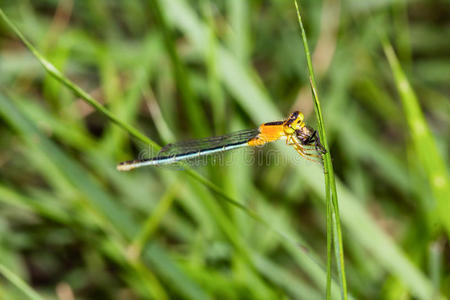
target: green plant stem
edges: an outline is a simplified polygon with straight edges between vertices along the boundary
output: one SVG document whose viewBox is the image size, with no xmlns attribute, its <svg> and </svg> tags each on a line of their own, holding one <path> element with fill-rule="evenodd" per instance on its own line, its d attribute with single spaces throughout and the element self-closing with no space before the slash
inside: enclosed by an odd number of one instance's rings
<svg viewBox="0 0 450 300">
<path fill-rule="evenodd" d="M 319 135 L 322 143 L 327 152 L 323 157 L 324 163 L 325 187 L 325 191 L 327 207 L 327 250 L 328 254 L 327 263 L 327 299 L 331 299 L 331 244 L 332 240 L 331 236 L 336 231 L 337 246 L 335 242 L 335 248 L 338 256 L 337 261 L 341 287 L 342 298 L 347 300 L 347 286 L 345 273 L 344 254 L 340 218 L 339 210 L 336 187 L 333 168 L 331 160 L 330 151 L 327 141 L 322 113 L 320 103 L 318 97 L 315 78 L 312 63 L 311 57 L 305 31 L 303 25 L 299 7 L 297 0 L 294 0 L 294 2 L 296 9 L 304 47 L 308 66 L 310 81 L 314 102 L 315 111 L 318 122 Z"/>
<path fill-rule="evenodd" d="M 0 274 L 1 274 L 13 284 L 21 291 L 30 299 L 35 300 L 43 300 L 43 298 L 25 282 L 18 276 L 1 263 L 0 265 Z"/>
<path fill-rule="evenodd" d="M 37 50 L 25 37 L 4 13 L 0 7 L 0 16 L 7 25 L 12 30 L 34 55 L 49 74 L 58 81 L 67 87 L 77 96 L 84 100 L 106 116 L 113 122 L 126 131 L 131 135 L 145 143 L 150 145 L 156 149 L 160 148 L 157 144 L 144 135 L 132 126 L 124 122 L 118 118 L 102 105 L 83 90 L 77 86 L 60 72 L 56 67 L 40 54 Z"/>
</svg>

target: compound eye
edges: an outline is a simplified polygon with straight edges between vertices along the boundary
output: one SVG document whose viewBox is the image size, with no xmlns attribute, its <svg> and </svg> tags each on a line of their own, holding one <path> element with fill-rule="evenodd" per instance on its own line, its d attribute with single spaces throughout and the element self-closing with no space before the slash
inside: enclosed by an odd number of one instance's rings
<svg viewBox="0 0 450 300">
<path fill-rule="evenodd" d="M 298 111 L 296 111 L 292 113 L 287 120 L 286 125 L 288 126 L 292 126 L 297 121 L 298 117 Z"/>
<path fill-rule="evenodd" d="M 299 111 L 296 111 L 292 113 L 289 118 L 291 121 L 291 122 L 296 120 L 298 117 Z"/>
</svg>

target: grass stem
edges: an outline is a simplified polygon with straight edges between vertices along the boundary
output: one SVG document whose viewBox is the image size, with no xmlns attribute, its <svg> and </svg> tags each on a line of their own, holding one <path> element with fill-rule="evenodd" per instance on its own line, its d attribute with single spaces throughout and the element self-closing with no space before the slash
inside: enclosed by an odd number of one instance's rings
<svg viewBox="0 0 450 300">
<path fill-rule="evenodd" d="M 339 243 L 335 244 L 335 249 L 338 256 L 337 263 L 340 281 L 342 298 L 347 300 L 347 287 L 344 262 L 344 254 L 340 218 L 337 194 L 333 168 L 331 160 L 330 151 L 327 141 L 322 113 L 317 91 L 316 83 L 307 39 L 302 20 L 298 3 L 294 0 L 304 48 L 308 67 L 310 81 L 313 97 L 316 116 L 318 123 L 318 127 L 319 135 L 323 145 L 328 153 L 323 155 L 324 164 L 325 186 L 325 191 L 327 207 L 327 294 L 327 299 L 331 299 L 331 257 L 332 253 L 331 249 L 332 237 L 335 231 L 337 236 L 335 240 Z"/>
</svg>

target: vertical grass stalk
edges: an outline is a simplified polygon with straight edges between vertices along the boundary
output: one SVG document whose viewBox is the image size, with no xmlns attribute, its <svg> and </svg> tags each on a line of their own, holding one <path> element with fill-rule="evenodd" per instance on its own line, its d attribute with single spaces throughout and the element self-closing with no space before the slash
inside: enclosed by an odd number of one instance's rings
<svg viewBox="0 0 450 300">
<path fill-rule="evenodd" d="M 294 0 L 304 48 L 308 67 L 310 81 L 313 97 L 316 116 L 318 123 L 318 130 L 321 141 L 327 152 L 323 157 L 324 165 L 325 185 L 325 189 L 327 212 L 327 299 L 331 299 L 331 271 L 332 241 L 334 240 L 338 242 L 334 244 L 337 255 L 337 264 L 340 281 L 342 298 L 347 300 L 347 286 L 345 272 L 343 244 L 340 220 L 339 208 L 335 181 L 333 168 L 325 131 L 322 113 L 317 91 L 310 52 L 305 31 L 303 25 L 299 7 L 297 0 Z M 332 238 L 335 232 L 336 234 L 335 239 Z"/>
<path fill-rule="evenodd" d="M 403 70 L 391 45 L 385 36 L 381 36 L 381 42 L 390 67 L 401 99 L 415 152 L 424 170 L 436 202 L 435 208 L 433 212 L 440 221 L 441 225 L 446 231 L 448 236 L 450 236 L 450 202 L 449 198 L 450 192 L 450 188 L 448 172 L 445 162 L 438 149 L 425 118 L 416 95 L 413 90 Z"/>
</svg>

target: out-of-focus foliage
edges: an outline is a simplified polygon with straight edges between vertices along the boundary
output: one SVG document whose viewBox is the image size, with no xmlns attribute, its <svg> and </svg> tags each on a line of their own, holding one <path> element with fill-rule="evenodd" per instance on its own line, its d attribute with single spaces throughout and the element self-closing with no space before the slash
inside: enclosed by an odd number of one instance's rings
<svg viewBox="0 0 450 300">
<path fill-rule="evenodd" d="M 0 274 L 0 298 L 21 300 L 25 295 L 53 299 L 294 299 L 323 299 L 325 295 L 326 235 L 323 178 L 320 167 L 299 158 L 281 142 L 253 155 L 239 151 L 226 156 L 228 163 L 197 170 L 228 195 L 255 211 L 276 233 L 241 210 L 222 201 L 221 197 L 182 171 L 149 168 L 121 174 L 114 169 L 117 162 L 137 157 L 146 147 L 50 77 L 6 25 L 0 21 Z M 388 1 L 325 0 L 301 2 L 302 14 L 308 34 L 337 182 L 342 218 L 348 288 L 354 299 L 384 299 L 450 297 L 450 248 L 443 210 L 450 200 L 449 194 L 435 192 L 437 187 L 448 186 L 448 153 L 450 130 L 450 18 L 449 1 Z M 188 1 L 178 0 L 144 1 L 0 0 L 0 7 L 32 43 L 60 71 L 126 123 L 135 126 L 159 144 L 256 127 L 262 122 L 277 120 L 297 109 L 303 111 L 309 124 L 315 125 L 307 68 L 299 34 L 295 8 L 292 1 Z M 385 56 L 379 36 L 386 36 L 418 101 L 419 117 L 404 97 L 405 90 Z M 428 127 L 431 134 L 421 142 L 417 124 Z M 334 280 L 332 298 L 340 298 L 338 283 Z M 428 155 L 430 138 L 437 148 Z M 435 180 L 433 171 L 445 174 Z"/>
</svg>

